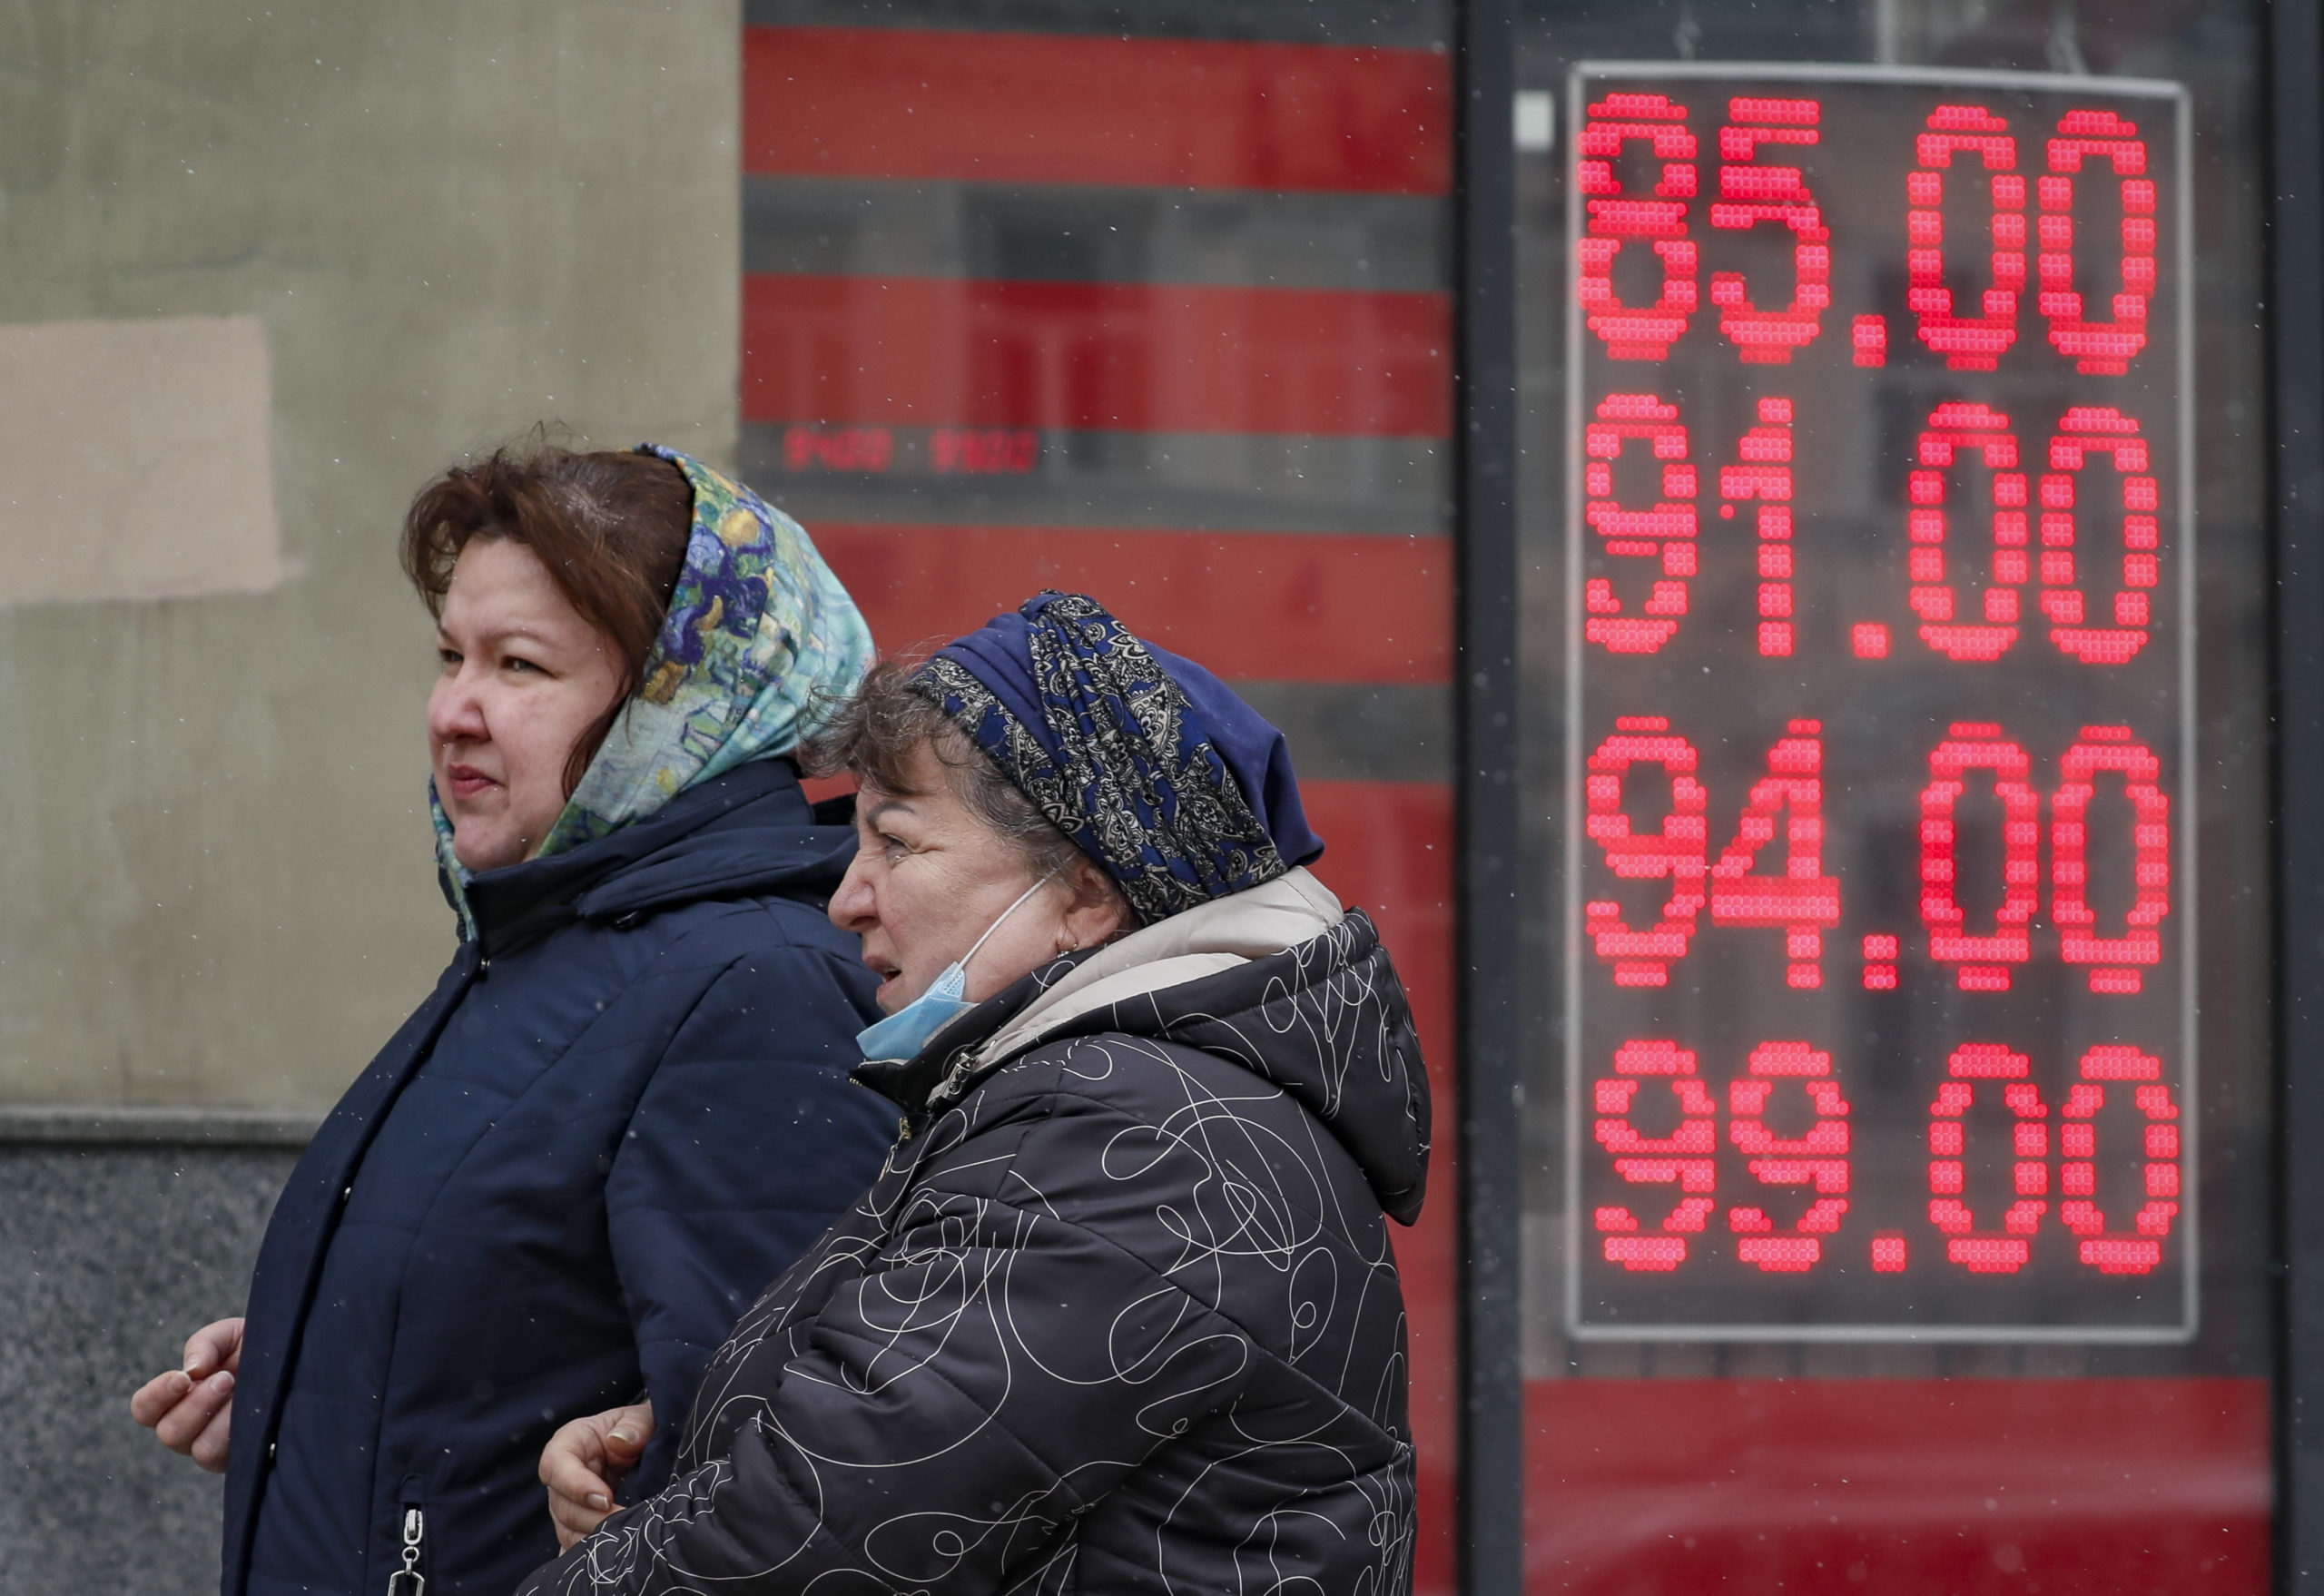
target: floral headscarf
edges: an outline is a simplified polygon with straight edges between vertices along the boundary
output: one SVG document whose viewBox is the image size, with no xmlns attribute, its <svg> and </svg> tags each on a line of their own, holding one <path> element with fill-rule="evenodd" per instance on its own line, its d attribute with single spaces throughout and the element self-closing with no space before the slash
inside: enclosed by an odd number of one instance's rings
<svg viewBox="0 0 2324 1596">
<path fill-rule="evenodd" d="M 939 651 L 913 677 L 913 689 L 940 708 L 1042 813 L 1113 877 L 1147 924 L 1215 899 L 1261 884 L 1320 856 L 1324 844 L 1307 824 L 1284 735 L 1201 665 L 1139 640 L 1092 598 L 1049 591 Z"/>
<path fill-rule="evenodd" d="M 684 563 L 639 688 L 618 718 L 535 856 L 566 852 L 654 813 L 676 794 L 753 759 L 789 753 L 814 730 L 818 715 L 860 684 L 874 655 L 869 628 L 856 606 L 797 522 L 763 502 L 752 490 L 675 448 L 647 443 L 637 448 L 676 464 L 694 488 L 694 514 Z M 452 850 L 453 832 L 430 784 L 438 861 L 456 886 L 468 879 Z"/>
</svg>

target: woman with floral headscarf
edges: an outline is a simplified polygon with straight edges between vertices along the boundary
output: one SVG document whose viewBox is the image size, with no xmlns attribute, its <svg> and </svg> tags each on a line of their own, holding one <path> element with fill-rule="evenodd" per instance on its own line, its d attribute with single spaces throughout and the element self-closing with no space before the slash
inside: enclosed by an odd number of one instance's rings
<svg viewBox="0 0 2324 1596">
<path fill-rule="evenodd" d="M 855 686 L 871 657 L 863 620 L 798 526 L 726 478 L 673 449 L 502 452 L 430 484 L 406 519 L 404 566 L 435 617 L 441 671 L 428 706 L 438 864 L 462 939 L 436 990 L 353 1085 L 310 1146 L 274 1211 L 243 1317 L 207 1326 L 132 1405 L 164 1443 L 227 1474 L 224 1596 L 504 1593 L 555 1547 L 535 1460 L 557 1425 L 619 1401 L 669 1414 L 687 1410 L 707 1357 L 758 1290 L 815 1238 L 877 1170 L 893 1120 L 846 1079 L 872 985 L 822 911 L 846 865 L 849 831 L 816 822 L 791 756 L 821 705 Z M 634 1489 L 655 1489 L 672 1455 L 645 1428 L 605 1437 L 606 1466 L 631 1465 Z"/>
<path fill-rule="evenodd" d="M 1319 854 L 1280 734 L 1199 665 L 1139 642 L 1090 598 L 1046 593 L 913 669 L 877 667 L 822 745 L 857 776 L 859 850 L 830 913 L 860 938 L 887 1017 L 863 1033 L 862 1080 L 896 1105 L 901 1138 L 870 1192 L 753 1305 L 708 1366 L 667 1488 L 609 1516 L 596 1434 L 645 1414 L 611 1412 L 561 1431 L 541 1464 L 567 1552 L 522 1587 L 525 1596 L 748 1596 L 909 1591 L 932 1596 L 1300 1592 L 1399 1596 L 1410 1589 L 1414 1525 L 1403 1303 L 1386 1224 L 1418 1216 L 1429 1151 L 1427 1089 L 1401 986 L 1373 925 L 1303 868 Z"/>
</svg>

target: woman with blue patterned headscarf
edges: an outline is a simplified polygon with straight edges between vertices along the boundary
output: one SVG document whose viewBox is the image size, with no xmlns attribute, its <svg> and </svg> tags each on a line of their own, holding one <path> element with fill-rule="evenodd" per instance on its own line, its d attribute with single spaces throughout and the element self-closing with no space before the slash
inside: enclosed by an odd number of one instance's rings
<svg viewBox="0 0 2324 1596">
<path fill-rule="evenodd" d="M 504 452 L 448 472 L 418 497 L 406 523 L 404 565 L 435 617 L 441 668 L 428 707 L 437 863 L 462 941 L 435 992 L 347 1093 L 295 1172 L 271 1219 L 244 1317 L 209 1325 L 133 1405 L 165 1443 L 226 1473 L 226 1596 L 379 1591 L 407 1571 L 439 1590 L 505 1591 L 556 1547 L 535 1470 L 543 1442 L 567 1419 L 635 1402 L 640 1422 L 598 1437 L 603 1464 L 651 1492 L 666 1477 L 671 1443 L 649 1444 L 646 1416 L 689 1408 L 705 1360 L 741 1311 L 873 1176 L 891 1123 L 847 1079 L 873 983 L 822 911 L 851 851 L 847 828 L 817 823 L 792 756 L 821 710 L 855 687 L 872 656 L 864 621 L 800 527 L 733 480 L 675 449 Z"/>
<path fill-rule="evenodd" d="M 753 1307 L 709 1364 L 667 1488 L 609 1515 L 591 1436 L 615 1414 L 566 1426 L 541 1463 L 567 1552 L 523 1586 L 524 1596 L 903 1591 L 958 1596 L 1016 1592 L 1409 1591 L 1415 1527 L 1403 1304 L 1387 1222 L 1415 1219 L 1426 1184 L 1428 1089 L 1401 986 L 1369 918 L 1342 904 L 1305 866 L 1320 855 L 1281 734 L 1202 666 L 1139 640 L 1090 597 L 1048 593 L 913 667 L 878 666 L 822 743 L 859 780 L 858 852 L 830 912 L 861 938 L 886 1018 L 862 1033 L 860 1079 L 894 1104 L 901 1138 L 872 1190 Z"/>
</svg>

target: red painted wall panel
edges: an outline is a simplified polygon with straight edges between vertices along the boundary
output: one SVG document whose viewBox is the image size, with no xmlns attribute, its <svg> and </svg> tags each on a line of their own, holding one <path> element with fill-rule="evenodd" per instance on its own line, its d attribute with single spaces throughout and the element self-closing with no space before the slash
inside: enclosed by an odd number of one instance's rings
<svg viewBox="0 0 2324 1596">
<path fill-rule="evenodd" d="M 752 172 L 793 176 L 1443 195 L 1450 192 L 1450 62 L 1439 52 L 881 29 L 754 28 L 744 30 L 743 167 Z M 1443 294 L 781 274 L 743 278 L 742 413 L 753 422 L 1441 438 L 1451 429 L 1450 298 Z M 1443 538 L 817 522 L 812 532 L 889 647 L 950 638 L 1047 585 L 1092 590 L 1137 629 L 1235 678 L 1390 684 L 1446 681 L 1452 655 L 1449 546 Z M 1413 1423 L 1420 1454 L 1419 1590 L 1451 1596 L 1454 1570 L 1455 1324 L 1451 791 L 1441 783 L 1304 783 L 1312 818 L 1332 845 L 1319 873 L 1348 900 L 1374 912 L 1408 989 L 1437 1101 L 1431 1197 L 1419 1226 L 1394 1233 L 1411 1324 Z"/>
<path fill-rule="evenodd" d="M 742 411 L 747 421 L 1445 437 L 1450 420 L 1449 297 L 1433 293 L 753 273 L 743 281 Z"/>
<path fill-rule="evenodd" d="M 875 636 L 891 651 L 948 641 L 1047 587 L 1091 593 L 1137 632 L 1232 679 L 1378 683 L 1442 682 L 1448 678 L 1451 652 L 1450 542 L 1435 538 L 821 522 L 811 529 L 815 541 L 870 618 Z"/>
<path fill-rule="evenodd" d="M 1405 1295 L 1412 1355 L 1410 1404 L 1420 1463 L 1416 1589 L 1423 1596 L 1451 1596 L 1455 1571 L 1457 1248 L 1455 1186 L 1452 833 L 1452 792 L 1445 783 L 1302 782 L 1308 817 L 1327 845 L 1315 872 L 1346 902 L 1373 915 L 1407 990 L 1432 1083 L 1434 1119 L 1428 1198 L 1419 1223 L 1408 1231 L 1392 1227 Z"/>
<path fill-rule="evenodd" d="M 1534 1596 L 1659 1596 L 1662 1593 L 1787 1591 L 1787 1596 L 1978 1596 L 2040 1591 L 2043 1596 L 2104 1596 L 2143 1591 L 2262 1592 L 2269 1589 L 2270 1479 L 2268 1385 L 2260 1379 L 1911 1380 L 1581 1380 L 1539 1381 L 1529 1385 L 1527 1591 Z"/>
<path fill-rule="evenodd" d="M 1442 194 L 1450 191 L 1450 66 L 1441 53 L 1415 50 L 913 30 L 789 27 L 744 29 L 743 166 L 752 172 L 1047 183 L 1050 182 Z"/>
</svg>

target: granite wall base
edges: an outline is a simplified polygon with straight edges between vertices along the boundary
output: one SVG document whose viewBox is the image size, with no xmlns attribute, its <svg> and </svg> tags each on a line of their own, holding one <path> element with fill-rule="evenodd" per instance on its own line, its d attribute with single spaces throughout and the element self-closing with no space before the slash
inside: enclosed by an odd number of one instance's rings
<svg viewBox="0 0 2324 1596">
<path fill-rule="evenodd" d="M 10 1433 L 0 1447 L 0 1596 L 48 1596 L 64 1591 L 205 1596 L 218 1588 L 220 1480 L 162 1448 L 128 1418 L 128 1396 L 139 1383 L 178 1362 L 185 1337 L 205 1322 L 241 1312 L 263 1226 L 297 1156 L 297 1128 L 259 1126 L 256 1137 L 218 1137 L 219 1126 L 177 1126 L 204 1146 L 155 1143 L 151 1125 L 133 1128 L 143 1144 L 68 1139 L 107 1128 L 54 1115 L 41 1124 L 0 1125 L 0 1406 Z"/>
</svg>

